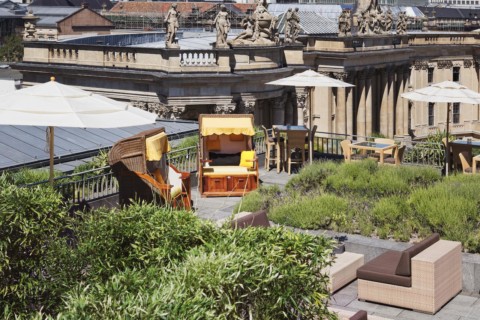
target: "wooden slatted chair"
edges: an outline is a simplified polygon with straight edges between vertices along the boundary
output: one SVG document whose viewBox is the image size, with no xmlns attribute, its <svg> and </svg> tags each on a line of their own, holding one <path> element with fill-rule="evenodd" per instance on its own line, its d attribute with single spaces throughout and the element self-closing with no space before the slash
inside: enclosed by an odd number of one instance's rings
<svg viewBox="0 0 480 320">
<path fill-rule="evenodd" d="M 358 154 L 352 154 L 350 146 L 352 142 L 351 140 L 345 139 L 346 140 L 342 140 L 340 144 L 341 144 L 342 150 L 344 157 L 345 161 L 360 161 L 366 159 L 367 157 L 366 155 Z"/>
<path fill-rule="evenodd" d="M 305 139 L 308 138 L 308 132 L 306 133 L 303 131 L 297 131 L 291 130 L 293 131 L 287 131 L 287 135 L 285 151 L 286 151 L 285 160 L 289 176 L 291 173 L 291 168 L 292 164 L 296 164 L 303 165 L 305 162 Z"/>
<path fill-rule="evenodd" d="M 384 159 L 384 164 L 390 165 L 394 165 L 398 166 L 401 165 L 403 158 L 404 152 L 406 148 L 405 144 L 401 146 L 395 148 L 395 152 L 393 157 L 389 157 Z"/>
<path fill-rule="evenodd" d="M 459 153 L 459 155 L 458 155 L 461 162 L 462 168 L 464 174 L 471 174 L 473 173 L 471 164 L 469 162 L 467 159 L 470 155 L 470 153 L 466 151 Z"/>
</svg>

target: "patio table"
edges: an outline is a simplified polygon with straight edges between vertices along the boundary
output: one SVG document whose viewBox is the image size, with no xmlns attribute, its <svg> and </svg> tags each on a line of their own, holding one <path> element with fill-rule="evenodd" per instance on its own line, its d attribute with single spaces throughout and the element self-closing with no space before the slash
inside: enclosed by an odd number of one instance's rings
<svg viewBox="0 0 480 320">
<path fill-rule="evenodd" d="M 389 144 L 374 142 L 366 141 L 362 141 L 364 142 L 358 142 L 350 144 L 350 146 L 351 150 L 355 149 L 362 150 L 369 150 L 377 152 L 380 154 L 380 159 L 379 161 L 382 165 L 384 162 L 384 152 L 387 150 L 394 149 L 398 146 L 395 144 Z"/>
</svg>

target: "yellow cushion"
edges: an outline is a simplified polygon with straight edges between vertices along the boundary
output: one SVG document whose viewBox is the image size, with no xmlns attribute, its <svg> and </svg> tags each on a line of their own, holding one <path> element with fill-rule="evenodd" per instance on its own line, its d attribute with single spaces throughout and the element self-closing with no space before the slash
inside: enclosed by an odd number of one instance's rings
<svg viewBox="0 0 480 320">
<path fill-rule="evenodd" d="M 255 159 L 255 151 L 242 151 L 241 153 L 241 157 L 239 166 L 249 168 L 253 168 L 254 164 L 253 160 Z"/>
</svg>

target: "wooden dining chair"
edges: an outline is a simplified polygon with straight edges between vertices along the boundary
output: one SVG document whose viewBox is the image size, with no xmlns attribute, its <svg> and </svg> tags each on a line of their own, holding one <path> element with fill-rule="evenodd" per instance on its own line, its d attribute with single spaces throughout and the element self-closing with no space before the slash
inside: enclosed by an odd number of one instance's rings
<svg viewBox="0 0 480 320">
<path fill-rule="evenodd" d="M 308 138 L 308 132 L 302 131 L 297 131 L 291 130 L 293 131 L 287 131 L 286 145 L 285 149 L 286 151 L 285 160 L 285 164 L 288 170 L 288 174 L 291 175 L 291 168 L 292 164 L 296 164 L 303 165 L 305 162 L 305 139 Z"/>
<path fill-rule="evenodd" d="M 461 162 L 462 169 L 464 174 L 471 174 L 473 173 L 471 165 L 467 159 L 470 155 L 469 152 L 465 151 L 458 153 L 459 158 Z"/>
<path fill-rule="evenodd" d="M 262 124 L 262 128 L 264 132 L 264 137 L 266 151 L 265 152 L 265 169 L 268 170 L 270 169 L 270 163 L 273 162 L 275 163 L 275 158 L 271 156 L 274 152 L 276 144 L 274 136 L 269 134 L 268 129 L 264 126 Z"/>
</svg>

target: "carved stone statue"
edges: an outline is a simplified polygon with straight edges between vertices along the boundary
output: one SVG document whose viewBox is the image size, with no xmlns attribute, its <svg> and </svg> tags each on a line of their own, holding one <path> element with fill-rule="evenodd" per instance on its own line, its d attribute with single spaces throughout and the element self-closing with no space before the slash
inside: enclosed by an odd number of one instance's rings
<svg viewBox="0 0 480 320">
<path fill-rule="evenodd" d="M 382 19 L 382 32 L 386 34 L 391 32 L 393 24 L 393 15 L 391 10 L 390 8 L 383 14 Z"/>
<path fill-rule="evenodd" d="M 407 33 L 407 16 L 405 11 L 401 12 L 400 12 L 397 19 L 397 34 L 402 35 Z"/>
<path fill-rule="evenodd" d="M 254 22 L 251 16 L 249 16 L 244 18 L 243 18 L 241 22 L 241 25 L 245 30 L 240 33 L 237 37 L 235 37 L 234 41 L 240 39 L 250 39 L 253 37 L 254 29 Z"/>
<path fill-rule="evenodd" d="M 339 30 L 338 36 L 340 37 L 351 36 L 351 24 L 350 11 L 348 10 L 343 10 L 341 14 L 338 19 L 338 32 Z"/>
<path fill-rule="evenodd" d="M 24 32 L 23 39 L 27 41 L 36 40 L 37 38 L 36 22 L 38 19 L 38 17 L 34 16 L 32 10 L 30 9 L 25 17 L 23 17 L 24 23 Z"/>
<path fill-rule="evenodd" d="M 289 8 L 286 14 L 285 25 L 285 43 L 292 43 L 299 42 L 296 40 L 300 31 L 300 18 L 298 12 L 299 8 L 295 8 L 295 10 L 292 10 L 292 8 Z"/>
<path fill-rule="evenodd" d="M 217 48 L 228 47 L 227 40 L 227 36 L 230 29 L 230 24 L 229 15 L 224 4 L 220 5 L 220 10 L 215 18 L 213 22 L 215 24 L 217 33 L 217 37 L 216 46 Z"/>
<path fill-rule="evenodd" d="M 176 10 L 177 4 L 173 3 L 166 16 L 164 22 L 165 20 L 166 28 L 166 38 L 165 40 L 167 49 L 168 48 L 177 48 L 179 47 L 177 43 L 176 42 L 176 34 L 179 26 L 178 21 L 179 12 Z"/>
<path fill-rule="evenodd" d="M 381 34 L 382 32 L 381 21 L 382 15 L 382 11 L 376 0 L 371 0 L 369 6 L 365 10 L 361 11 L 357 11 L 356 14 L 358 22 L 358 34 L 362 35 Z"/>
<path fill-rule="evenodd" d="M 276 45 L 275 40 L 275 29 L 276 17 L 269 13 L 263 3 L 263 0 L 258 0 L 256 9 L 252 15 L 252 17 L 247 20 L 242 20 L 242 24 L 246 30 L 229 43 L 234 46 L 239 45 Z M 252 23 L 252 33 L 250 36 L 250 23 Z"/>
</svg>

